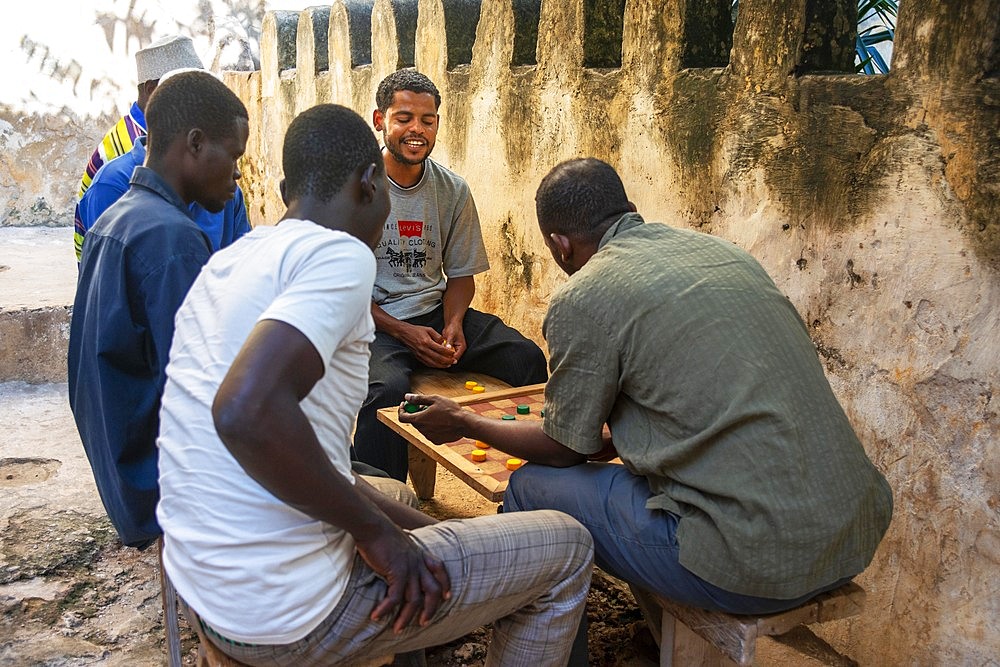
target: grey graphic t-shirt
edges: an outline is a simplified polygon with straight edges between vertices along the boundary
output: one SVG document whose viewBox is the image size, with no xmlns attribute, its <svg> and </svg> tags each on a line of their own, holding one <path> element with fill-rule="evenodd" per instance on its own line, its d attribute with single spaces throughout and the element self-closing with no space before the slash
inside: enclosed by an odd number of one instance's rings
<svg viewBox="0 0 1000 667">
<path fill-rule="evenodd" d="M 375 250 L 377 271 L 372 299 L 390 315 L 398 319 L 409 319 L 429 312 L 440 305 L 447 279 L 474 275 L 488 270 L 489 266 L 475 203 L 465 179 L 427 158 L 422 179 L 411 188 L 402 188 L 390 180 L 391 212 L 386 222 L 382 237 Z"/>
</svg>

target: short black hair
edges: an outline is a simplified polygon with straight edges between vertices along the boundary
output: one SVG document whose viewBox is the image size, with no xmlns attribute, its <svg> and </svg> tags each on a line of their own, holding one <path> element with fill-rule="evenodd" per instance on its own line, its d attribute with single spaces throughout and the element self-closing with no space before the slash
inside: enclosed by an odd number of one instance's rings
<svg viewBox="0 0 1000 667">
<path fill-rule="evenodd" d="M 376 106 L 383 114 L 392 103 L 396 92 L 401 91 L 409 91 L 417 93 L 428 93 L 434 96 L 436 109 L 441 105 L 441 96 L 435 84 L 425 75 L 413 69 L 401 69 L 389 75 L 380 82 L 376 94 Z"/>
<path fill-rule="evenodd" d="M 358 168 L 375 164 L 378 170 L 385 169 L 378 143 L 368 123 L 350 108 L 334 104 L 320 104 L 300 113 L 289 126 L 284 137 L 282 161 L 285 183 L 285 195 L 288 200 L 303 196 L 313 196 L 322 201 L 329 201 L 335 196 Z"/>
<path fill-rule="evenodd" d="M 609 164 L 594 158 L 579 158 L 562 162 L 552 169 L 542 180 L 536 193 L 536 213 L 539 223 L 544 230 L 583 238 L 592 238 L 603 233 L 614 218 L 630 211 L 630 204 L 622 182 L 616 171 Z"/>
<path fill-rule="evenodd" d="M 185 135 L 192 129 L 201 129 L 211 139 L 219 140 L 234 134 L 237 118 L 248 120 L 248 112 L 241 100 L 221 81 L 207 72 L 192 71 L 180 73 L 159 84 L 151 95 L 145 110 L 148 134 L 147 149 L 153 155 L 165 150 L 177 137 Z"/>
</svg>

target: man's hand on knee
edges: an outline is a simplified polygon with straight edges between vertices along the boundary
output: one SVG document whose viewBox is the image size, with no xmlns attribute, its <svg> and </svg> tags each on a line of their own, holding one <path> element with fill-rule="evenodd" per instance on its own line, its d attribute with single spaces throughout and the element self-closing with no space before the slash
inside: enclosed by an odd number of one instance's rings
<svg viewBox="0 0 1000 667">
<path fill-rule="evenodd" d="M 416 543 L 408 534 L 397 529 L 389 529 L 371 538 L 356 541 L 358 552 L 369 566 L 386 581 L 388 587 L 385 599 L 377 605 L 372 614 L 372 620 L 376 621 L 388 614 L 395 614 L 393 630 L 398 635 L 415 619 L 422 626 L 430 622 L 442 602 L 451 597 L 450 582 L 443 563 Z"/>
</svg>

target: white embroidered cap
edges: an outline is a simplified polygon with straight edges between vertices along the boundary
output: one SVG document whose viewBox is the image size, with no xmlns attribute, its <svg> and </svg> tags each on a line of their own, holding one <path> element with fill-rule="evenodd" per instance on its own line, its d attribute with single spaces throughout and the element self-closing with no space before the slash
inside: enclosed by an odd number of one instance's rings
<svg viewBox="0 0 1000 667">
<path fill-rule="evenodd" d="M 184 68 L 201 70 L 205 67 L 195 51 L 193 43 L 189 37 L 175 35 L 158 40 L 149 46 L 136 52 L 137 82 L 141 84 L 147 81 L 160 80 L 165 73 Z"/>
</svg>

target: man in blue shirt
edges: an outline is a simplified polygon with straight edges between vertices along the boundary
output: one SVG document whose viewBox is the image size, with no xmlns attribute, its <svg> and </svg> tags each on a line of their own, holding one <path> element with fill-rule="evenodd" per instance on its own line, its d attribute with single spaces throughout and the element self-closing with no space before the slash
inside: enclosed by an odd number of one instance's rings
<svg viewBox="0 0 1000 667">
<path fill-rule="evenodd" d="M 190 217 L 188 206 L 196 201 L 209 212 L 220 213 L 237 192 L 238 160 L 244 152 L 249 131 L 246 107 L 222 82 L 206 72 L 183 72 L 158 85 L 146 108 L 150 147 L 144 166 L 135 167 L 129 191 L 107 209 L 90 231 L 83 251 L 71 325 L 68 360 L 69 401 L 105 507 L 124 544 L 144 548 L 162 534 L 154 516 L 158 493 L 157 451 L 158 415 L 176 310 L 213 249 L 206 234 Z"/>
<path fill-rule="evenodd" d="M 137 138 L 130 151 L 113 159 L 100 168 L 93 178 L 90 186 L 78 203 L 77 218 L 79 222 L 76 232 L 84 238 L 103 212 L 122 196 L 129 188 L 129 181 L 135 168 L 145 162 L 147 137 L 143 135 Z M 222 212 L 212 213 L 206 210 L 196 202 L 192 202 L 189 208 L 192 219 L 208 235 L 213 251 L 226 247 L 250 230 L 242 191 L 238 186 L 234 198 L 228 202 Z"/>
</svg>

